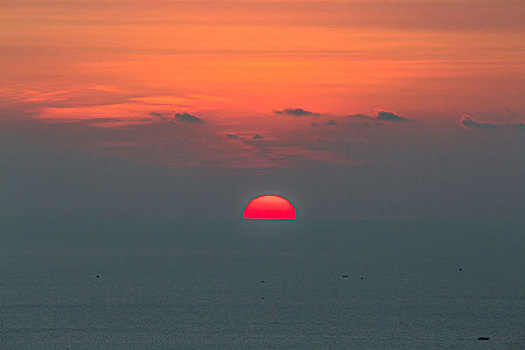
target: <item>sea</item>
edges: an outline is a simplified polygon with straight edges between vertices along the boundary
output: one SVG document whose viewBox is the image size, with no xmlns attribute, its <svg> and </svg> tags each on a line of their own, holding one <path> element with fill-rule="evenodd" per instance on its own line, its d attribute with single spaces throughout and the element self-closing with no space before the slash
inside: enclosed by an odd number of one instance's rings
<svg viewBox="0 0 525 350">
<path fill-rule="evenodd" d="M 523 223 L 481 221 L 401 221 L 339 220 L 256 221 L 203 219 L 56 218 L 18 219 L 3 220 L 0 232 L 0 349 L 394 349 L 525 349 L 525 229 Z"/>
</svg>

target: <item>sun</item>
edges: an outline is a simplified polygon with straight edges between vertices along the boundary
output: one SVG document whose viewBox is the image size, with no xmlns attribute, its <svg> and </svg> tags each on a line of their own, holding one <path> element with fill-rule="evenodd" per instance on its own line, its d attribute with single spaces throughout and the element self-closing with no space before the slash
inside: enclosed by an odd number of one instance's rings
<svg viewBox="0 0 525 350">
<path fill-rule="evenodd" d="M 297 220 L 297 212 L 293 204 L 288 200 L 282 196 L 271 194 L 265 194 L 252 199 L 245 207 L 242 215 L 243 219 L 282 220 Z"/>
</svg>

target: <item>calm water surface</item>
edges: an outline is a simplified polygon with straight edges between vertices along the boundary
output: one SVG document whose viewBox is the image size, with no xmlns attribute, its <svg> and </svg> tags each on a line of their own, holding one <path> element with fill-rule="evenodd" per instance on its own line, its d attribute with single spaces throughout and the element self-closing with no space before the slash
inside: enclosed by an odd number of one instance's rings
<svg viewBox="0 0 525 350">
<path fill-rule="evenodd" d="M 301 222 L 177 221 L 134 222 L 73 220 L 69 221 L 34 220 L 3 223 L 0 253 L 0 341 L 2 349 L 422 349 L 525 349 L 525 236 L 519 223 L 393 223 L 305 221 Z M 481 336 L 490 337 L 488 341 L 476 340 Z"/>
</svg>

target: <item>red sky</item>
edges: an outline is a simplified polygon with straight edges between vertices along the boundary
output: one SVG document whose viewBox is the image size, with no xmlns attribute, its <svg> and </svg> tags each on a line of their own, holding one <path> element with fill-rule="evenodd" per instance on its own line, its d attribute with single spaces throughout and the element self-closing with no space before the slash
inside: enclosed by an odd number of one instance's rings
<svg viewBox="0 0 525 350">
<path fill-rule="evenodd" d="M 36 123 L 62 125 L 67 131 L 55 137 L 70 142 L 72 132 L 76 140 L 75 147 L 93 148 L 123 155 L 150 154 L 144 158 L 165 164 L 216 165 L 231 167 L 288 167 L 299 161 L 327 162 L 333 164 L 354 164 L 369 160 L 374 156 L 348 155 L 347 148 L 359 149 L 377 143 L 379 139 L 394 143 L 398 134 L 410 139 L 421 133 L 438 134 L 448 128 L 459 128 L 462 115 L 469 115 L 474 124 L 464 122 L 463 127 L 484 128 L 484 123 L 522 127 L 525 110 L 525 5 L 519 0 L 489 1 L 392 1 L 382 0 L 360 1 L 271 1 L 99 1 L 22 1 L 0 1 L 0 102 L 3 110 L 2 117 Z M 402 118 L 397 120 L 379 118 L 380 111 L 389 111 Z M 199 119 L 184 118 L 185 114 Z"/>
</svg>

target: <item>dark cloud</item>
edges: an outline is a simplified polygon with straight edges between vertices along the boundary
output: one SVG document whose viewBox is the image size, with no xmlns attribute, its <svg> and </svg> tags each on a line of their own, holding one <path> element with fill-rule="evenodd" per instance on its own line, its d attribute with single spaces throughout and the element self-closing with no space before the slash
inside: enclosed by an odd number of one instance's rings
<svg viewBox="0 0 525 350">
<path fill-rule="evenodd" d="M 477 121 L 469 115 L 463 113 L 461 121 L 461 125 L 468 128 L 490 129 L 503 128 L 513 128 L 523 130 L 525 130 L 525 123 L 521 122 L 511 124 L 507 124 L 490 122 L 481 122 Z"/>
<path fill-rule="evenodd" d="M 475 121 L 471 116 L 464 114 L 461 121 L 461 125 L 465 127 L 469 127 L 485 129 L 494 129 L 499 127 L 502 126 L 497 124 L 491 123 L 487 123 Z"/>
<path fill-rule="evenodd" d="M 245 140 L 245 143 L 250 144 L 250 141 L 253 140 L 261 140 L 264 138 L 263 136 L 259 134 L 255 134 L 252 136 L 251 137 L 247 136 L 243 136 L 236 134 L 232 133 L 228 133 L 224 135 L 229 139 L 238 140 Z"/>
<path fill-rule="evenodd" d="M 378 111 L 377 114 L 377 118 L 375 119 L 382 121 L 389 121 L 398 122 L 406 120 L 406 118 L 404 118 L 392 112 L 386 111 Z"/>
<path fill-rule="evenodd" d="M 316 122 L 309 123 L 312 127 L 324 126 L 369 126 L 375 123 L 386 122 L 400 122 L 405 121 L 410 119 L 400 116 L 392 112 L 379 110 L 376 117 L 364 114 L 351 114 L 347 115 L 342 118 L 338 119 L 332 119 L 322 123 Z"/>
<path fill-rule="evenodd" d="M 182 122 L 189 123 L 202 123 L 203 121 L 203 119 L 185 112 L 183 113 L 176 113 L 175 116 L 176 119 Z"/>
<path fill-rule="evenodd" d="M 388 111 L 379 110 L 376 117 L 371 116 L 364 114 L 351 114 L 346 116 L 347 118 L 365 120 L 374 121 L 379 122 L 377 121 L 399 122 L 408 120 L 407 118 L 399 116 L 399 115 L 392 112 Z"/>
<path fill-rule="evenodd" d="M 366 121 L 379 122 L 400 122 L 408 120 L 408 118 L 403 117 L 393 112 L 384 110 L 378 110 L 376 117 L 364 114 L 352 114 L 346 115 L 346 118 L 351 119 L 357 119 Z M 296 116 L 309 116 L 318 117 L 323 116 L 323 114 L 317 113 L 299 108 L 294 109 L 274 110 L 275 114 L 283 115 Z M 309 124 L 314 127 L 319 126 L 335 126 L 349 124 L 335 119 L 332 119 L 322 123 L 314 122 Z"/>
<path fill-rule="evenodd" d="M 273 112 L 276 114 L 282 115 L 297 116 L 311 116 L 316 117 L 321 115 L 322 114 L 312 112 L 312 111 L 305 110 L 301 108 L 296 108 L 292 109 L 276 110 Z"/>
</svg>

